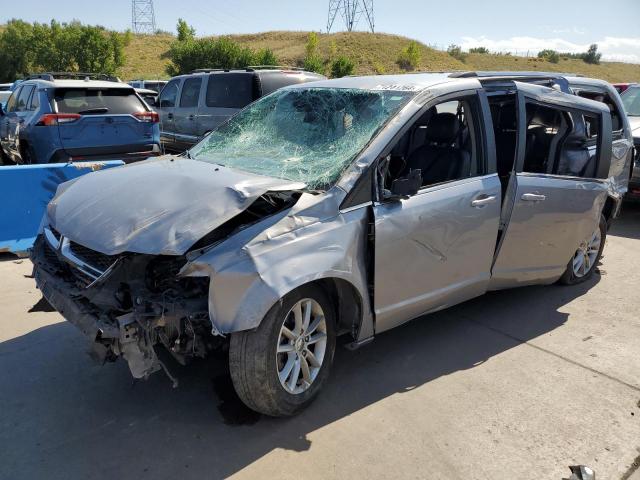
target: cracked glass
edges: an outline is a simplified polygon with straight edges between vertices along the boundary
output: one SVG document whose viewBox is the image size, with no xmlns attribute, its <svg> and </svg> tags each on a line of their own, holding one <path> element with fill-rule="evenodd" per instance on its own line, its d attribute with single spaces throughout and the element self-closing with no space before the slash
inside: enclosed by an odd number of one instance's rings
<svg viewBox="0 0 640 480">
<path fill-rule="evenodd" d="M 326 88 L 297 88 L 281 90 L 259 100 L 240 112 L 191 149 L 189 153 L 191 158 L 218 164 L 252 173 L 305 183 L 309 189 L 326 189 L 336 182 L 355 157 L 367 144 L 384 124 L 389 120 L 414 96 L 416 92 Z"/>
</svg>

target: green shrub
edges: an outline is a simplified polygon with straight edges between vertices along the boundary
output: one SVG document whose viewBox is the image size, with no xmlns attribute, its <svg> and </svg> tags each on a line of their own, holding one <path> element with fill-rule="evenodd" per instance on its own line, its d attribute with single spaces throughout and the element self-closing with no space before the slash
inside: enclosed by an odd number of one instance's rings
<svg viewBox="0 0 640 480">
<path fill-rule="evenodd" d="M 227 37 L 221 37 L 214 39 L 209 38 L 191 39 L 184 41 L 175 41 L 171 44 L 168 55 L 172 62 L 167 66 L 167 73 L 172 76 L 188 73 L 194 70 L 202 68 L 222 68 L 226 69 L 243 68 L 256 63 L 256 54 L 250 49 L 242 46 Z"/>
<path fill-rule="evenodd" d="M 463 52 L 460 46 L 455 44 L 451 44 L 447 49 L 447 53 L 454 58 L 464 63 L 467 55 Z"/>
<path fill-rule="evenodd" d="M 278 65 L 278 60 L 273 51 L 269 48 L 265 48 L 258 51 L 255 55 L 254 61 L 255 65 L 260 65 L 265 66 L 274 65 L 272 66 Z"/>
<path fill-rule="evenodd" d="M 353 61 L 343 56 L 341 56 L 332 62 L 331 67 L 331 74 L 332 78 L 338 78 L 343 77 L 348 75 L 352 75 L 355 67 Z"/>
<path fill-rule="evenodd" d="M 419 66 L 421 59 L 421 53 L 419 44 L 415 41 L 411 41 L 400 53 L 396 62 L 401 68 L 408 71 L 411 70 L 415 70 Z"/>
<path fill-rule="evenodd" d="M 305 70 L 322 74 L 324 74 L 325 70 L 325 65 L 322 59 L 319 55 L 315 55 L 310 57 L 305 57 L 302 65 Z"/>
<path fill-rule="evenodd" d="M 537 56 L 538 58 L 549 61 L 551 63 L 558 63 L 560 59 L 560 56 L 557 51 L 549 49 L 545 49 L 545 50 L 540 51 Z"/>
<path fill-rule="evenodd" d="M 490 53 L 488 49 L 485 47 L 481 47 L 470 48 L 469 51 L 469 53 L 485 54 L 489 54 Z"/>
</svg>

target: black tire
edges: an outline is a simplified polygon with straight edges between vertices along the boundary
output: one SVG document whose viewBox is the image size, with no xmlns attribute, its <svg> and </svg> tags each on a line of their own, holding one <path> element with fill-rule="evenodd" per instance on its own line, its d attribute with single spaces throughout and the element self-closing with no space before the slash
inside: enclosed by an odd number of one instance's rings
<svg viewBox="0 0 640 480">
<path fill-rule="evenodd" d="M 0 148 L 0 165 L 8 166 L 11 165 L 15 165 L 15 163 L 9 159 L 9 156 L 5 154 L 1 147 Z"/>
<path fill-rule="evenodd" d="M 231 335 L 229 353 L 230 372 L 234 387 L 241 400 L 250 408 L 258 412 L 274 417 L 291 416 L 305 408 L 315 399 L 329 376 L 335 350 L 336 338 L 336 323 L 334 306 L 325 291 L 318 286 L 306 285 L 288 294 L 270 309 L 257 329 L 249 331 L 238 332 Z M 286 391 L 279 379 L 276 361 L 276 352 L 280 336 L 280 330 L 288 313 L 297 302 L 306 298 L 314 300 L 321 306 L 326 322 L 327 343 L 324 358 L 316 377 L 305 391 L 295 394 Z"/>
<path fill-rule="evenodd" d="M 573 256 L 569 261 L 566 269 L 559 281 L 559 283 L 566 285 L 573 285 L 581 283 L 589 279 L 593 274 L 602 255 L 606 240 L 607 228 L 607 221 L 604 216 L 600 216 L 599 226 L 601 238 L 599 249 L 594 261 L 592 262 L 588 271 L 583 276 L 577 276 L 574 271 L 573 266 Z"/>
<path fill-rule="evenodd" d="M 26 165 L 33 164 L 35 159 L 33 152 L 29 145 L 25 145 L 20 148 L 21 164 Z"/>
</svg>

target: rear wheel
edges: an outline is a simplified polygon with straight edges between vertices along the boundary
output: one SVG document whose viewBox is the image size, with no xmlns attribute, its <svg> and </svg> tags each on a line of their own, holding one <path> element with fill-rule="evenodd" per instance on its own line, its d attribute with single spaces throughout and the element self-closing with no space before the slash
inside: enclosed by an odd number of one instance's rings
<svg viewBox="0 0 640 480">
<path fill-rule="evenodd" d="M 287 295 L 269 311 L 257 329 L 232 334 L 229 353 L 230 371 L 235 390 L 246 405 L 259 412 L 272 416 L 287 416 L 295 414 L 310 404 L 319 392 L 328 377 L 335 349 L 335 318 L 333 307 L 326 293 L 318 286 L 305 286 Z"/>
<path fill-rule="evenodd" d="M 15 163 L 10 160 L 8 155 L 5 154 L 1 147 L 0 148 L 0 165 L 6 165 L 4 166 L 11 165 L 15 165 Z"/>
<path fill-rule="evenodd" d="M 29 145 L 25 145 L 20 148 L 20 154 L 22 162 L 22 164 L 31 164 L 35 163 L 35 158 L 33 154 L 33 152 Z"/>
<path fill-rule="evenodd" d="M 601 215 L 598 227 L 594 232 L 581 242 L 579 247 L 572 258 L 559 282 L 568 285 L 578 284 L 585 281 L 590 278 L 593 274 L 600 258 L 605 244 L 607 228 L 607 220 Z"/>
</svg>

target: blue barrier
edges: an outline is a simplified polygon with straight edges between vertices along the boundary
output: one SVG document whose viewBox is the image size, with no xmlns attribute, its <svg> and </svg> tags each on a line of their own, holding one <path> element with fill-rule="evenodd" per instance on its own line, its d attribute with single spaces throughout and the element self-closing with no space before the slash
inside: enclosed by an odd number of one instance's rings
<svg viewBox="0 0 640 480">
<path fill-rule="evenodd" d="M 43 215 L 47 205 L 54 195 L 59 184 L 93 171 L 123 165 L 124 161 L 115 161 L 63 163 L 55 164 L 8 166 L 0 166 L 0 252 L 24 253 L 33 245 Z"/>
</svg>

